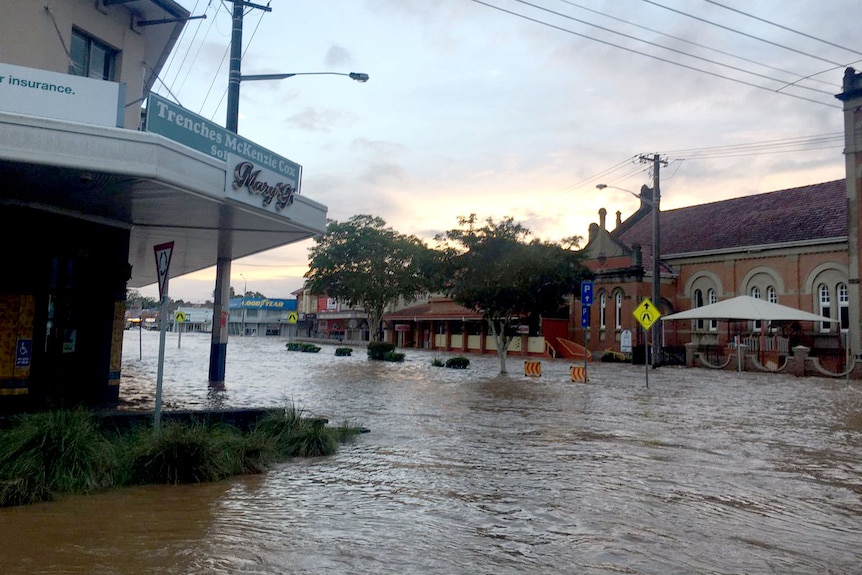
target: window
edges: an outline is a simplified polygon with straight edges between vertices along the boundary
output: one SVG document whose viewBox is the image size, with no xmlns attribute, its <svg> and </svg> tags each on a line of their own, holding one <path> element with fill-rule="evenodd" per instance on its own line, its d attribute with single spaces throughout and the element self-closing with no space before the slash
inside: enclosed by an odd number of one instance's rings
<svg viewBox="0 0 862 575">
<path fill-rule="evenodd" d="M 761 299 L 761 290 L 757 285 L 751 288 L 750 296 L 756 299 Z M 753 322 L 753 331 L 757 332 L 761 331 L 762 327 L 762 320 L 757 320 Z"/>
<path fill-rule="evenodd" d="M 849 330 L 849 294 L 847 285 L 843 283 L 839 283 L 836 288 L 838 300 L 838 318 L 840 322 L 840 328 L 843 333 Z"/>
<path fill-rule="evenodd" d="M 606 314 L 607 298 L 607 294 L 603 292 L 600 296 L 600 329 L 605 331 L 606 325 Z"/>
<path fill-rule="evenodd" d="M 820 284 L 818 287 L 819 311 L 820 315 L 831 318 L 831 300 L 829 290 L 826 284 Z M 830 326 L 829 322 L 821 322 L 820 332 L 827 332 L 830 330 Z"/>
<path fill-rule="evenodd" d="M 778 303 L 777 291 L 774 286 L 767 286 L 767 301 L 771 303 Z"/>
<path fill-rule="evenodd" d="M 117 51 L 102 43 L 74 29 L 72 33 L 70 57 L 69 74 L 103 80 L 115 80 L 115 67 L 117 56 Z"/>
<path fill-rule="evenodd" d="M 622 319 L 622 307 L 623 297 L 622 292 L 617 291 L 615 294 L 615 330 L 620 331 L 622 327 L 621 321 Z"/>
<path fill-rule="evenodd" d="M 694 293 L 694 307 L 697 308 L 703 307 L 704 303 L 703 297 L 703 293 L 700 289 L 696 289 Z M 695 322 L 695 330 L 703 330 L 704 326 L 704 321 L 701 319 L 697 319 Z"/>
<path fill-rule="evenodd" d="M 707 292 L 707 300 L 709 305 L 717 303 L 717 297 L 716 293 L 714 289 L 709 289 Z M 717 320 L 714 319 L 709 321 L 708 327 L 709 331 L 717 331 L 718 326 L 717 324 Z"/>
</svg>

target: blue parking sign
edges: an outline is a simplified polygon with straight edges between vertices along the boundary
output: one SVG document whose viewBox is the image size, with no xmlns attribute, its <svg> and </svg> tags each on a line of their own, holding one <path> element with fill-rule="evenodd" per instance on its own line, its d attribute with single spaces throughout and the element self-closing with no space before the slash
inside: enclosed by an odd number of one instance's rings
<svg viewBox="0 0 862 575">
<path fill-rule="evenodd" d="M 589 327 L 590 323 L 590 307 L 586 306 L 582 306 L 581 311 L 581 327 Z"/>
<path fill-rule="evenodd" d="M 585 306 L 589 306 L 593 303 L 593 299 L 594 285 L 592 281 L 583 281 L 581 284 L 581 304 Z"/>
</svg>

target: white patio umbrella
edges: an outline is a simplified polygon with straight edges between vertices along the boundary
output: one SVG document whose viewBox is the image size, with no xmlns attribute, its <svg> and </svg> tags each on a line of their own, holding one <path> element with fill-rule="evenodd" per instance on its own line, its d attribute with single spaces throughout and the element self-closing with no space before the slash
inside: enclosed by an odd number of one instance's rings
<svg viewBox="0 0 862 575">
<path fill-rule="evenodd" d="M 791 307 L 769 302 L 765 300 L 743 295 L 732 298 L 708 305 L 695 308 L 681 312 L 666 315 L 661 317 L 661 321 L 680 320 L 719 320 L 734 321 L 738 320 L 787 321 L 803 321 L 826 322 L 834 323 L 838 320 L 804 311 Z"/>
</svg>

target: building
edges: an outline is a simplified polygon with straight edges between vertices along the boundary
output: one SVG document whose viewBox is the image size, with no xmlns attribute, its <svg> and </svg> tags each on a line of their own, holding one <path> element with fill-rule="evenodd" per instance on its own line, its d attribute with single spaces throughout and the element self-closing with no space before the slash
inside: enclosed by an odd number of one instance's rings
<svg viewBox="0 0 862 575">
<path fill-rule="evenodd" d="M 230 300 L 229 332 L 233 335 L 256 337 L 274 336 L 283 337 L 295 337 L 297 333 L 297 325 L 299 318 L 296 299 L 286 299 L 251 297 L 235 297 Z"/>
<path fill-rule="evenodd" d="M 704 348 L 721 348 L 737 338 L 759 334 L 763 330 L 788 340 L 784 355 L 795 345 L 805 344 L 822 354 L 837 352 L 845 343 L 839 335 L 849 329 L 846 186 L 844 179 L 661 212 L 661 294 L 660 311 L 664 314 L 695 308 L 743 294 L 830 317 L 841 318 L 840 324 L 762 326 L 755 320 L 720 326 L 718 321 L 660 322 L 661 347 L 684 358 L 683 345 L 690 342 Z M 640 209 L 625 221 L 618 218 L 614 229 L 607 229 L 604 209 L 600 213 L 599 224 L 591 226 L 587 249 L 590 255 L 589 265 L 595 273 L 595 301 L 590 310 L 590 338 L 594 351 L 607 350 L 620 351 L 623 332 L 635 333 L 635 344 L 643 345 L 643 336 L 633 312 L 643 298 L 652 298 L 652 251 L 651 190 L 646 188 Z M 673 359 L 662 357 L 663 364 Z"/>
<path fill-rule="evenodd" d="M 665 362 L 684 356 L 683 345 L 694 344 L 706 353 L 718 353 L 747 336 L 755 343 L 761 334 L 784 343 L 780 348 L 782 355 L 790 355 L 794 346 L 804 346 L 835 372 L 849 369 L 845 358 L 860 358 L 860 248 L 860 182 L 862 171 L 862 76 L 849 67 L 845 72 L 842 92 L 835 97 L 844 102 L 846 175 L 844 179 L 660 212 L 660 245 L 660 311 L 664 314 L 696 308 L 739 295 L 748 295 L 839 320 L 835 323 L 822 322 L 792 323 L 763 326 L 760 321 L 732 322 L 704 321 L 660 322 L 660 347 L 671 352 L 660 359 Z M 605 209 L 600 211 L 598 224 L 591 225 L 587 248 L 590 268 L 596 273 L 596 304 L 590 306 L 589 340 L 594 351 L 621 349 L 621 336 L 628 331 L 644 346 L 644 336 L 633 316 L 634 309 L 645 297 L 652 297 L 652 190 L 644 185 L 640 209 L 623 221 L 619 212 L 612 230 L 607 226 Z M 573 316 L 580 317 L 580 302 L 573 306 Z"/>
<path fill-rule="evenodd" d="M 284 158 L 277 163 L 290 173 L 261 168 L 260 181 L 291 192 L 267 202 L 234 175 L 255 168 L 255 157 L 280 157 L 152 92 L 156 81 L 190 13 L 172 0 L 54 0 L 49 4 L 22 1 L 0 19 L 0 224 L 0 237 L 7 247 L 0 259 L 6 273 L 0 289 L 0 412 L 117 401 L 120 378 L 126 290 L 158 282 L 169 290 L 169 278 L 215 266 L 223 273 L 231 260 L 305 239 L 326 230 L 326 207 L 299 193 L 300 167 Z M 229 313 L 226 307 L 229 282 L 217 280 L 213 355 L 225 356 Z M 211 156 L 213 138 L 223 143 Z"/>
<path fill-rule="evenodd" d="M 835 97 L 844 102 L 846 179 L 803 185 L 788 189 L 660 212 L 659 302 L 655 302 L 663 315 L 698 307 L 740 295 L 749 295 L 839 320 L 835 323 L 787 323 L 763 326 L 760 321 L 730 322 L 707 321 L 659 322 L 661 363 L 683 363 L 687 345 L 694 345 L 705 354 L 724 355 L 727 347 L 744 340 L 753 346 L 766 339 L 770 351 L 789 356 L 795 346 L 805 346 L 833 373 L 849 370 L 846 358 L 862 358 L 859 281 L 862 271 L 860 223 L 862 216 L 862 76 L 850 67 L 845 72 L 842 92 Z M 618 211 L 613 227 L 608 226 L 606 209 L 599 211 L 599 222 L 590 226 L 587 245 L 588 265 L 595 274 L 595 298 L 586 311 L 589 327 L 581 328 L 583 307 L 577 297 L 573 298 L 569 317 L 563 327 L 558 320 L 543 318 L 541 329 L 528 328 L 520 353 L 568 356 L 579 352 L 570 342 L 581 342 L 594 354 L 629 352 L 630 343 L 643 354 L 649 342 L 633 313 L 645 298 L 653 298 L 653 189 L 643 186 L 639 209 L 625 220 Z M 401 346 L 481 353 L 490 350 L 480 317 L 444 298 L 430 299 L 385 315 L 388 340 Z"/>
</svg>

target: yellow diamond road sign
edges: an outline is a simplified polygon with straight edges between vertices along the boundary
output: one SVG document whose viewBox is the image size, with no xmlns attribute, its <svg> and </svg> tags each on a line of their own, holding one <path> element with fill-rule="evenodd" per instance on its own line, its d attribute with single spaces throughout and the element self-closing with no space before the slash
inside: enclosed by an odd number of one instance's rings
<svg viewBox="0 0 862 575">
<path fill-rule="evenodd" d="M 288 323 L 293 324 L 297 323 L 298 321 L 298 313 L 296 312 L 289 312 L 287 318 Z"/>
<path fill-rule="evenodd" d="M 174 318 L 177 323 L 183 323 L 187 320 L 187 316 L 185 312 L 180 311 L 176 311 L 174 317 Z"/>
<path fill-rule="evenodd" d="M 644 298 L 644 300 L 638 305 L 633 314 L 635 318 L 641 325 L 645 329 L 649 329 L 661 316 L 660 312 L 652 303 L 649 298 Z"/>
</svg>

